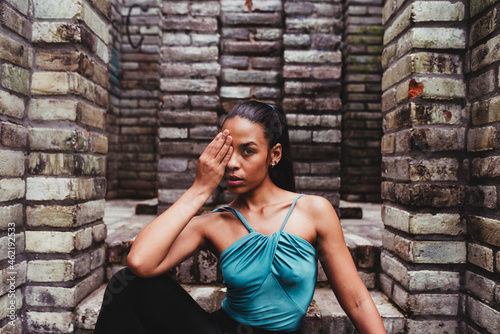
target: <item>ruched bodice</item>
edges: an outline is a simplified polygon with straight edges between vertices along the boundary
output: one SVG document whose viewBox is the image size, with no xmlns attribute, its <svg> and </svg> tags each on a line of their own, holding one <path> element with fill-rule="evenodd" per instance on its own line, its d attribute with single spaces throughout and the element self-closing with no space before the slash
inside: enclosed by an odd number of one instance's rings
<svg viewBox="0 0 500 334">
<path fill-rule="evenodd" d="M 224 282 L 227 287 L 226 298 L 222 303 L 222 308 L 236 320 L 249 325 L 269 330 L 280 331 L 293 331 L 298 330 L 302 318 L 305 314 L 313 296 L 317 273 L 315 250 L 308 241 L 282 230 L 283 229 L 300 195 L 293 202 L 279 231 L 269 236 L 254 231 L 244 218 L 236 209 L 228 207 L 219 208 L 215 211 L 231 211 L 245 226 L 250 233 L 236 241 L 223 251 L 219 260 Z"/>
</svg>

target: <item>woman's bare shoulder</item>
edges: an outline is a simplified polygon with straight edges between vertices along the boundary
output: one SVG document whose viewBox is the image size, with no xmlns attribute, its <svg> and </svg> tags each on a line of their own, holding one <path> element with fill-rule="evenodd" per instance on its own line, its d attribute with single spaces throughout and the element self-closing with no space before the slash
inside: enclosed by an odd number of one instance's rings
<svg viewBox="0 0 500 334">
<path fill-rule="evenodd" d="M 301 210 L 304 210 L 308 212 L 313 215 L 324 213 L 331 213 L 331 210 L 335 211 L 334 210 L 332 205 L 329 200 L 321 196 L 315 195 L 304 195 L 297 203 Z"/>
</svg>

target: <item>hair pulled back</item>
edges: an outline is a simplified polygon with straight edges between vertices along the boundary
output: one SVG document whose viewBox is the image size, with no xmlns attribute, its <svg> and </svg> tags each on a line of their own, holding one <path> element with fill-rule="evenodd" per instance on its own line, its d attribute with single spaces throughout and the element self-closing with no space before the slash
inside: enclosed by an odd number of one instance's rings
<svg viewBox="0 0 500 334">
<path fill-rule="evenodd" d="M 232 108 L 226 116 L 226 120 L 238 116 L 263 126 L 265 137 L 268 141 L 270 149 L 280 142 L 282 149 L 282 155 L 281 159 L 275 167 L 269 167 L 269 172 L 271 179 L 275 185 L 283 189 L 291 191 L 295 191 L 295 184 L 288 129 L 286 118 L 282 110 L 277 107 L 264 103 L 256 101 L 245 101 L 239 103 Z"/>
</svg>

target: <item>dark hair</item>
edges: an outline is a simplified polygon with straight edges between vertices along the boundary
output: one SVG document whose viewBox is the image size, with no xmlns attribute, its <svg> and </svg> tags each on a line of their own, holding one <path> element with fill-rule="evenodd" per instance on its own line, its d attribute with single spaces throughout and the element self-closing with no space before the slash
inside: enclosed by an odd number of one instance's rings
<svg viewBox="0 0 500 334">
<path fill-rule="evenodd" d="M 280 143 L 282 147 L 282 155 L 281 159 L 275 167 L 270 168 L 269 172 L 271 179 L 275 185 L 283 189 L 291 191 L 295 191 L 295 185 L 292 159 L 291 154 L 288 127 L 285 116 L 282 110 L 272 105 L 256 101 L 245 101 L 239 103 L 232 108 L 226 116 L 226 120 L 238 116 L 246 119 L 254 123 L 262 124 L 264 130 L 264 134 L 268 142 L 270 148 L 274 147 L 276 144 Z"/>
</svg>

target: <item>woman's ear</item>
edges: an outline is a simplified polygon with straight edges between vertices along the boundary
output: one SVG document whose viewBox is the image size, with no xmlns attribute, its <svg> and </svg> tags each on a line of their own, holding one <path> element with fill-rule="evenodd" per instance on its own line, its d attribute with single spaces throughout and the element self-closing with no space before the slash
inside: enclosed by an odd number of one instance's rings
<svg viewBox="0 0 500 334">
<path fill-rule="evenodd" d="M 276 164 L 278 164 L 282 156 L 282 147 L 281 143 L 277 143 L 274 147 L 271 148 L 270 153 L 271 161 L 275 163 Z"/>
</svg>

